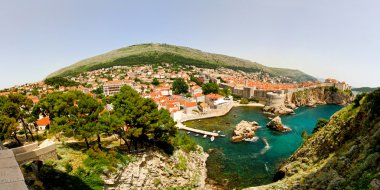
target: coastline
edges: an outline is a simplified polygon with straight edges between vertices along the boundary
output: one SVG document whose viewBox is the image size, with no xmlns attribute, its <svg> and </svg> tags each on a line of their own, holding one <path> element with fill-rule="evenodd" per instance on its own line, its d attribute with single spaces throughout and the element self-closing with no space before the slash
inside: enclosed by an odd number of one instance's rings
<svg viewBox="0 0 380 190">
<path fill-rule="evenodd" d="M 260 103 L 256 103 L 242 104 L 235 102 L 234 101 L 234 106 L 232 107 L 264 107 L 265 105 Z"/>
<path fill-rule="evenodd" d="M 179 123 L 182 123 L 188 121 L 211 118 L 223 116 L 229 113 L 233 107 L 264 107 L 264 105 L 259 103 L 241 104 L 236 102 L 230 101 L 228 104 L 224 105 L 217 109 L 207 113 L 203 114 L 194 114 L 188 115 L 190 114 L 184 114 L 181 119 L 178 120 Z"/>
</svg>

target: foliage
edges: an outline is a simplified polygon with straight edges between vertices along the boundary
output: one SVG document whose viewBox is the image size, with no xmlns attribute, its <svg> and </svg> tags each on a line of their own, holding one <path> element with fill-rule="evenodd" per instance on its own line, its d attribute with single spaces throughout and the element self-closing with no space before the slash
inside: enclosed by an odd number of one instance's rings
<svg viewBox="0 0 380 190">
<path fill-rule="evenodd" d="M 240 100 L 240 104 L 248 104 L 249 102 L 249 100 L 245 98 L 243 98 Z"/>
<path fill-rule="evenodd" d="M 173 83 L 172 87 L 172 91 L 173 89 L 174 94 L 183 94 L 188 92 L 188 88 L 189 88 L 187 84 L 183 78 L 176 78 Z"/>
<path fill-rule="evenodd" d="M 198 86 L 202 86 L 203 82 L 198 78 L 197 78 L 192 75 L 190 77 L 190 81 L 191 81 L 195 82 Z"/>
<path fill-rule="evenodd" d="M 353 102 L 354 106 L 356 107 L 360 105 L 360 102 L 363 98 L 364 97 L 368 94 L 364 92 L 364 93 L 357 94 Z"/>
<path fill-rule="evenodd" d="M 154 78 L 152 82 L 152 83 L 154 86 L 158 86 L 160 83 L 158 79 L 156 78 Z"/>
<path fill-rule="evenodd" d="M 202 88 L 203 94 L 208 95 L 206 94 L 217 93 L 219 92 L 219 86 L 215 83 L 207 83 L 203 85 Z"/>
<path fill-rule="evenodd" d="M 72 86 L 78 86 L 80 83 L 67 79 L 63 77 L 51 77 L 53 78 L 48 78 L 44 80 L 44 83 L 51 86 L 56 87 L 56 88 L 60 86 L 67 86 L 65 87 Z"/>
<path fill-rule="evenodd" d="M 370 93 L 366 96 L 364 101 L 363 102 L 363 106 L 365 110 L 367 110 L 369 118 L 371 119 L 380 117 L 380 111 L 379 113 L 380 107 L 380 89 L 378 89 Z"/>
<path fill-rule="evenodd" d="M 367 87 L 362 87 L 358 88 L 352 88 L 352 92 L 353 91 L 364 93 L 369 93 L 374 91 L 380 88 L 380 87 L 373 87 L 375 88 Z"/>
<path fill-rule="evenodd" d="M 318 131 L 328 123 L 328 120 L 323 118 L 322 118 L 318 119 L 318 120 L 312 132 L 312 133 L 316 133 Z"/>
<path fill-rule="evenodd" d="M 235 101 L 242 99 L 241 98 L 241 96 L 234 94 L 232 94 L 234 102 Z"/>
<path fill-rule="evenodd" d="M 98 124 L 99 115 L 103 108 L 102 104 L 89 95 L 83 93 L 79 91 L 70 91 L 66 93 L 57 92 L 48 95 L 44 98 L 34 107 L 33 113 L 36 117 L 40 114 L 47 116 L 52 120 L 51 125 L 51 132 L 56 133 L 61 133 L 68 137 L 72 137 L 76 138 L 80 140 L 84 139 L 88 148 L 90 148 L 88 140 L 91 137 L 95 135 L 98 137 L 98 145 L 101 146 L 99 136 L 102 131 L 102 126 Z"/>
<path fill-rule="evenodd" d="M 29 122 L 33 122 L 34 119 L 31 114 L 30 115 L 33 104 L 32 100 L 28 98 L 24 95 L 15 93 L 16 94 L 11 94 L 7 96 L 0 96 L 0 115 L 3 121 L 1 127 L 4 133 L 3 138 L 8 138 L 11 136 L 20 144 L 22 143 L 18 138 L 16 133 L 17 129 L 15 125 L 19 122 L 22 124 L 25 136 L 28 141 L 30 135 L 31 140 L 34 141 L 35 140 L 31 129 L 30 128 Z"/>
<path fill-rule="evenodd" d="M 187 161 L 186 157 L 185 157 L 181 154 L 179 154 L 178 156 L 178 160 L 179 158 L 177 165 L 176 163 L 176 168 L 179 170 L 183 171 L 187 170 Z"/>
<path fill-rule="evenodd" d="M 185 134 L 183 133 L 177 133 L 173 141 L 174 141 L 174 146 L 179 148 L 185 152 L 189 152 L 194 151 L 197 149 L 197 144 Z"/>
<path fill-rule="evenodd" d="M 169 142 L 170 138 L 175 136 L 176 132 L 175 122 L 173 120 L 170 116 L 169 112 L 163 109 L 158 110 L 156 104 L 150 99 L 143 98 L 134 90 L 128 86 L 123 86 L 120 93 L 110 98 L 115 110 L 110 113 L 121 119 L 124 125 L 127 126 L 127 130 L 116 130 L 117 134 L 123 139 L 128 147 L 134 146 L 136 150 L 139 143 L 142 147 L 146 143 L 154 144 L 160 142 L 160 141 Z"/>
<path fill-rule="evenodd" d="M 103 88 L 103 86 L 101 86 L 91 91 L 93 93 L 97 95 L 103 94 L 104 93 Z"/>
<path fill-rule="evenodd" d="M 232 91 L 228 88 L 224 88 L 222 89 L 221 89 L 219 93 L 224 96 L 227 96 L 225 97 L 232 95 Z"/>
</svg>

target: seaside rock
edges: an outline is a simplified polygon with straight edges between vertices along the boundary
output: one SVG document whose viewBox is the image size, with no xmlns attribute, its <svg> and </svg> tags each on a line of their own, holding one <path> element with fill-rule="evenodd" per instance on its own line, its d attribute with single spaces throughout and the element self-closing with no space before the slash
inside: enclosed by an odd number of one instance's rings
<svg viewBox="0 0 380 190">
<path fill-rule="evenodd" d="M 263 112 L 269 115 L 283 115 L 292 114 L 294 113 L 293 109 L 288 108 L 284 106 L 266 106 L 262 108 Z"/>
<path fill-rule="evenodd" d="M 278 115 L 277 117 L 273 118 L 270 122 L 268 122 L 266 126 L 270 129 L 283 132 L 290 132 L 291 130 L 292 129 L 283 126 L 281 119 Z"/>
<path fill-rule="evenodd" d="M 232 142 L 240 142 L 246 138 L 251 138 L 255 136 L 255 132 L 258 128 L 258 123 L 254 121 L 252 122 L 250 122 L 242 120 L 239 124 L 237 124 L 235 128 L 233 137 L 231 139 Z"/>
</svg>

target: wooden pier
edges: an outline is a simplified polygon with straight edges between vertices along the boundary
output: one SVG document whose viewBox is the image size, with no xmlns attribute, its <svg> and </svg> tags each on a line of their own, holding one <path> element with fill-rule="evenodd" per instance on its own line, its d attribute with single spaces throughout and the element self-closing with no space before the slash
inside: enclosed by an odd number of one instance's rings
<svg viewBox="0 0 380 190">
<path fill-rule="evenodd" d="M 180 122 L 178 122 L 176 126 L 181 130 L 185 130 L 187 131 L 196 133 L 210 136 L 218 137 L 220 135 L 217 133 L 211 132 L 198 129 L 194 129 L 194 128 L 187 127 Z"/>
</svg>

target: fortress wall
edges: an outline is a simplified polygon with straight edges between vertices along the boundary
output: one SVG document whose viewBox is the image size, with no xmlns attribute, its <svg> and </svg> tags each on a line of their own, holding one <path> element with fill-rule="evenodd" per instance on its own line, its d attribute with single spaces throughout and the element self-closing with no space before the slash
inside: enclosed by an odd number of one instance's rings
<svg viewBox="0 0 380 190">
<path fill-rule="evenodd" d="M 41 146 L 34 150 L 27 152 L 25 152 L 18 154 L 15 155 L 17 162 L 21 164 L 32 160 L 44 160 L 47 158 L 52 159 L 56 158 L 56 146 L 54 143 L 49 145 L 43 146 Z"/>
<path fill-rule="evenodd" d="M 38 148 L 38 142 L 34 142 L 34 143 L 26 145 L 21 147 L 14 148 L 10 149 L 13 151 L 14 155 L 15 155 L 26 152 L 32 151 Z"/>
<path fill-rule="evenodd" d="M 275 107 L 279 107 L 284 106 L 285 100 L 286 95 L 284 94 L 280 94 L 269 92 L 267 94 L 267 106 Z"/>
</svg>

